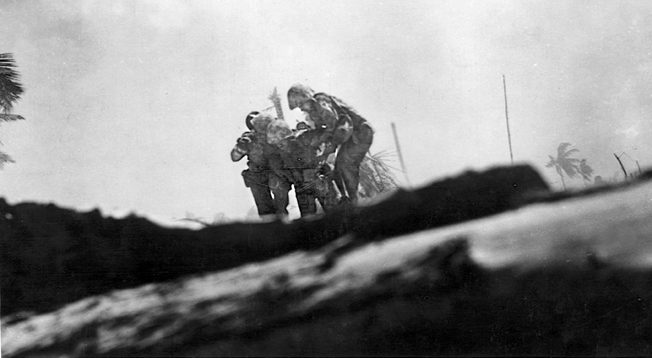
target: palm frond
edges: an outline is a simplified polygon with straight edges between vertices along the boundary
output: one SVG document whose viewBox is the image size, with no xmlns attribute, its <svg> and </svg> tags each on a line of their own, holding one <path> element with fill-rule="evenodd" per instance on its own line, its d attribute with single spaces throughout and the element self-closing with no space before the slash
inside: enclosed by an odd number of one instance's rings
<svg viewBox="0 0 652 358">
<path fill-rule="evenodd" d="M 549 160 L 545 166 L 549 168 L 554 167 L 560 176 L 564 172 L 568 177 L 572 178 L 581 173 L 580 168 L 580 160 L 576 158 L 571 157 L 572 154 L 579 152 L 579 150 L 575 148 L 571 148 L 572 144 L 567 142 L 563 142 L 559 144 L 557 151 L 557 157 L 555 158 L 549 154 Z"/>
<path fill-rule="evenodd" d="M 591 178 L 593 174 L 593 168 L 588 165 L 586 159 L 582 159 L 580 162 L 579 168 L 579 172 L 584 180 L 589 181 Z"/>
<path fill-rule="evenodd" d="M 14 161 L 9 155 L 5 153 L 0 151 L 0 169 L 2 169 L 3 168 L 5 163 L 14 163 Z"/>
<path fill-rule="evenodd" d="M 556 161 L 553 157 L 549 155 L 549 159 L 550 159 L 548 163 L 544 164 L 546 165 L 544 166 L 549 168 L 552 167 L 556 165 Z"/>
<path fill-rule="evenodd" d="M 572 149 L 571 149 L 562 153 L 560 153 L 560 157 L 563 158 L 567 158 L 574 153 L 580 152 L 579 151 L 579 150 L 574 148 Z"/>
<path fill-rule="evenodd" d="M 572 146 L 572 144 L 567 142 L 562 142 L 564 143 L 560 143 L 557 149 L 558 155 L 559 156 L 560 156 L 565 152 L 568 147 Z"/>
<path fill-rule="evenodd" d="M 374 154 L 368 153 L 363 160 L 360 166 L 360 175 L 361 197 L 372 197 L 384 192 L 392 190 L 398 187 L 397 182 L 393 173 L 393 168 L 387 163 L 391 155 L 389 152 L 384 151 Z"/>
<path fill-rule="evenodd" d="M 0 106 L 4 113 L 9 113 L 13 107 L 13 104 L 19 99 L 24 90 L 22 85 L 19 81 L 19 75 L 16 69 L 16 65 L 12 54 L 8 53 L 0 53 Z"/>
<path fill-rule="evenodd" d="M 3 113 L 0 113 L 0 120 L 7 121 L 13 121 L 20 120 L 24 120 L 24 117 L 23 117 L 19 115 Z"/>
<path fill-rule="evenodd" d="M 569 161 L 561 161 L 560 163 L 560 167 L 561 167 L 568 177 L 574 177 L 578 174 L 579 170 L 578 166 L 575 164 Z"/>
</svg>

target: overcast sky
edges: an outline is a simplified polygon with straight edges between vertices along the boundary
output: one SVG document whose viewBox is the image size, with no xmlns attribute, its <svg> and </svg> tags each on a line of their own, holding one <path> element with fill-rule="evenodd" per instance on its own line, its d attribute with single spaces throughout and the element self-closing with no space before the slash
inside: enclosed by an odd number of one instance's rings
<svg viewBox="0 0 652 358">
<path fill-rule="evenodd" d="M 0 171 L 0 195 L 12 202 L 26 201 L 49 202 L 80 209 L 100 208 L 104 213 L 132 212 L 171 222 L 190 214 L 209 219 L 221 212 L 231 219 L 245 218 L 254 203 L 239 174 L 246 163 L 231 163 L 228 153 L 244 129 L 243 117 L 251 110 L 269 107 L 268 95 L 276 85 L 283 96 L 291 84 L 301 82 L 344 99 L 370 121 L 377 131 L 371 152 L 395 151 L 390 123 L 396 122 L 410 180 L 416 186 L 469 169 L 481 169 L 509 162 L 501 75 L 506 75 L 514 159 L 534 165 L 554 187 L 561 187 L 555 172 L 543 166 L 561 142 L 569 142 L 579 149 L 578 158 L 586 158 L 598 175 L 614 179 L 620 170 L 612 154 L 625 152 L 624 163 L 629 169 L 652 166 L 652 1 L 405 1 L 184 1 L 0 0 L 0 52 L 13 52 L 26 90 L 14 111 L 28 120 L 0 125 L 1 149 L 17 160 Z M 284 107 L 292 125 L 302 116 Z"/>
</svg>

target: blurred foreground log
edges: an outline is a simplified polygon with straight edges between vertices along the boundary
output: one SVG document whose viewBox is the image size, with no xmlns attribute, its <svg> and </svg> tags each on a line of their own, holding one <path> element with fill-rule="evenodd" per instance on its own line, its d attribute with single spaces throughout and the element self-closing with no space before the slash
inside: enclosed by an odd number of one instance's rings
<svg viewBox="0 0 652 358">
<path fill-rule="evenodd" d="M 23 318 L 2 320 L 2 352 L 8 356 L 33 355 L 154 355 L 214 356 L 219 355 L 359 355 L 414 354 L 437 355 L 652 355 L 652 181 L 587 196 L 562 198 L 554 202 L 536 204 L 491 217 L 361 245 L 351 245 L 357 240 L 354 233 L 313 251 L 300 251 L 270 260 L 167 283 L 154 284 L 84 299 L 54 312 Z"/>
<path fill-rule="evenodd" d="M 111 290 L 174 279 L 185 275 L 226 269 L 252 262 L 265 260 L 299 250 L 315 249 L 346 235 L 361 243 L 491 215 L 518 207 L 526 194 L 547 192 L 548 188 L 536 171 L 526 165 L 467 173 L 435 182 L 422 188 L 411 191 L 400 190 L 376 204 L 358 207 L 346 207 L 320 218 L 300 220 L 287 224 L 281 222 L 259 223 L 234 223 L 197 230 L 164 228 L 139 217 L 131 216 L 123 219 L 103 218 L 98 210 L 82 213 L 47 205 L 25 203 L 12 206 L 0 199 L 0 247 L 2 279 L 2 315 L 23 311 L 45 312 L 82 298 Z"/>
</svg>

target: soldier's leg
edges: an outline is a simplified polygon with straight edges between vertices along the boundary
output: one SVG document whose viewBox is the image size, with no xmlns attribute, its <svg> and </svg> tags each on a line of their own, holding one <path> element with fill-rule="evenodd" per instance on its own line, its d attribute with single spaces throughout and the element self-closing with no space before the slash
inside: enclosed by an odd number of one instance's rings
<svg viewBox="0 0 652 358">
<path fill-rule="evenodd" d="M 304 190 L 297 190 L 297 185 L 295 184 L 296 197 L 300 212 L 302 217 L 315 214 L 317 209 L 315 201 L 315 197 L 314 192 L 308 189 Z"/>
<path fill-rule="evenodd" d="M 269 175 L 269 186 L 273 195 L 274 205 L 275 205 L 276 213 L 280 215 L 288 215 L 287 208 L 289 204 L 289 193 L 291 184 L 286 180 L 273 173 Z"/>
<path fill-rule="evenodd" d="M 320 178 L 320 184 L 318 194 L 318 199 L 321 205 L 325 212 L 329 212 L 335 208 L 339 205 L 339 201 L 337 197 L 337 192 L 334 184 L 331 178 Z"/>
<path fill-rule="evenodd" d="M 337 154 L 335 158 L 334 166 L 332 170 L 329 174 L 330 177 L 340 195 L 340 200 L 344 201 L 348 201 L 348 196 L 345 183 L 341 172 L 341 168 L 342 164 L 338 164 L 338 161 L 341 161 L 340 156 L 344 154 L 342 154 L 342 149 L 346 143 L 343 143 L 338 149 Z"/>
<path fill-rule="evenodd" d="M 274 202 L 268 184 L 269 175 L 265 172 L 260 173 L 249 170 L 241 172 L 246 186 L 250 188 L 259 214 L 261 216 L 273 214 L 276 212 Z"/>
<path fill-rule="evenodd" d="M 344 183 L 343 177 L 339 170 L 340 168 L 335 167 L 335 168 L 332 174 L 333 181 L 338 190 L 341 194 L 341 196 L 342 200 L 346 200 L 348 197 L 348 195 L 346 191 L 346 187 Z"/>
<path fill-rule="evenodd" d="M 351 139 L 341 145 L 336 158 L 335 167 L 337 174 L 341 177 L 347 192 L 349 199 L 356 202 L 359 182 L 359 171 L 360 165 L 371 145 L 371 142 L 354 143 Z"/>
</svg>

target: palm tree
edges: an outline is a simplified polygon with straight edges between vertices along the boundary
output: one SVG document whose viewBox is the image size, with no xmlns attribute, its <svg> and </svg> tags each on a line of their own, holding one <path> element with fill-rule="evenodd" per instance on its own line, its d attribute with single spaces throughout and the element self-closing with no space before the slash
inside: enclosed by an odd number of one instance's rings
<svg viewBox="0 0 652 358">
<path fill-rule="evenodd" d="M 545 166 L 548 167 L 554 167 L 561 179 L 564 190 L 566 189 L 564 178 L 564 172 L 571 179 L 581 172 L 579 166 L 580 160 L 570 156 L 574 153 L 579 152 L 579 150 L 574 148 L 572 149 L 568 149 L 573 145 L 569 143 L 565 142 L 560 144 L 559 145 L 557 151 L 557 157 L 549 156 L 550 160 Z"/>
<path fill-rule="evenodd" d="M 19 100 L 21 95 L 24 91 L 22 84 L 18 81 L 19 75 L 15 68 L 16 68 L 15 62 L 11 53 L 0 53 L 0 110 L 1 108 L 0 118 L 5 121 L 11 121 L 25 118 L 21 117 L 23 116 L 10 114 L 14 103 Z"/>
<path fill-rule="evenodd" d="M 0 53 L 0 121 L 12 121 L 25 119 L 21 116 L 10 113 L 13 107 L 13 104 L 19 99 L 24 90 L 22 84 L 18 81 L 19 75 L 15 68 L 16 68 L 15 62 L 11 53 Z M 0 152 L 0 170 L 6 162 L 13 162 L 13 159 L 7 154 L 1 151 Z"/>
<path fill-rule="evenodd" d="M 593 169 L 587 164 L 587 160 L 585 159 L 581 159 L 578 169 L 579 174 L 580 174 L 585 182 L 590 182 L 593 174 Z"/>
</svg>

